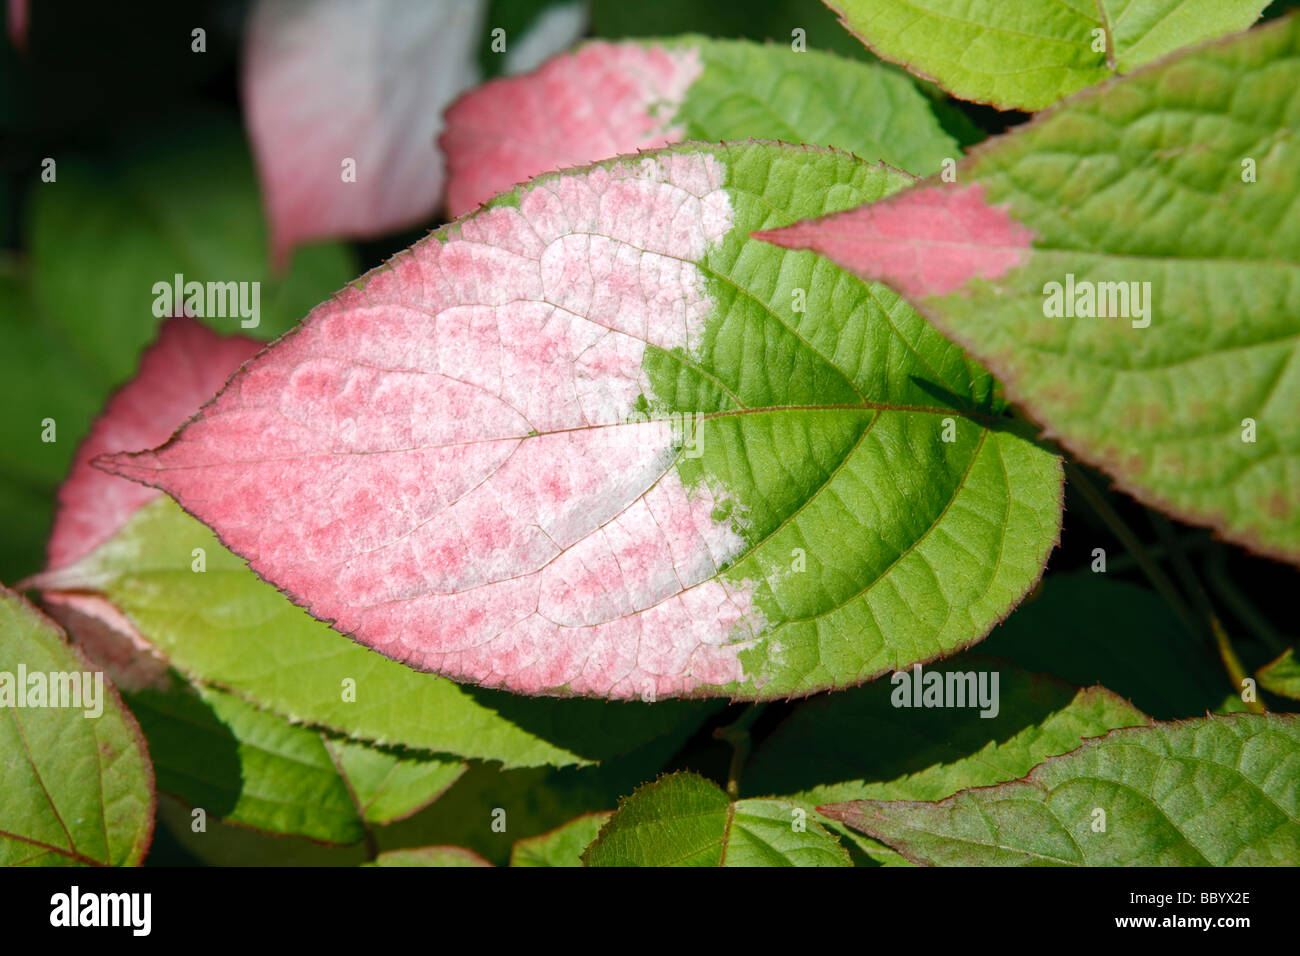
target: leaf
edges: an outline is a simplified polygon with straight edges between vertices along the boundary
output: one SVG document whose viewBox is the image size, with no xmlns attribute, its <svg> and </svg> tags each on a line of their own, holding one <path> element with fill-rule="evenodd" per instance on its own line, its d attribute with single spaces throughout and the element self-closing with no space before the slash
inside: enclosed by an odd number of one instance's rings
<svg viewBox="0 0 1300 956">
<path fill-rule="evenodd" d="M 1293 17 L 1167 62 L 1086 94 L 980 149 L 959 165 L 955 185 L 930 180 L 881 204 L 763 236 L 785 247 L 815 248 L 858 273 L 901 288 L 931 321 L 991 366 L 1014 399 L 1075 455 L 1106 470 L 1126 492 L 1185 520 L 1212 526 L 1232 541 L 1293 562 L 1300 561 L 1300 484 L 1291 479 L 1300 463 L 1300 362 L 1294 361 L 1300 338 L 1300 221 L 1289 213 L 1300 185 L 1300 159 L 1293 134 L 1300 106 L 1289 93 L 1300 81 L 1300 22 Z M 1051 317 L 1074 281 L 1071 306 L 1100 289 L 1110 318 Z M 1243 157 L 1257 163 L 1257 182 L 1244 182 Z"/>
<path fill-rule="evenodd" d="M 153 771 L 139 728 L 112 685 L 101 677 L 86 679 L 90 665 L 65 642 L 57 627 L 17 594 L 0 587 L 0 771 L 0 866 L 140 865 L 152 839 L 155 803 Z M 80 684 L 80 694 L 58 698 L 60 706 L 53 706 L 56 691 L 70 693 Z M 44 706 L 33 696 L 39 687 Z M 78 685 L 70 684 L 75 673 Z"/>
<path fill-rule="evenodd" d="M 459 92 L 477 83 L 476 41 L 485 28 L 486 3 L 443 0 L 413 4 L 400 0 L 257 0 L 247 27 L 242 80 L 246 116 L 271 224 L 273 259 L 283 264 L 293 247 L 306 240 L 339 237 L 371 238 L 423 223 L 434 212 L 443 188 L 443 164 L 433 144 L 441 127 L 442 110 Z"/>
<path fill-rule="evenodd" d="M 154 760 L 159 789 L 177 797 L 208 816 L 274 833 L 295 834 L 330 843 L 353 843 L 364 838 L 365 830 L 353 802 L 318 733 L 296 726 L 229 695 L 206 688 L 195 692 L 182 689 L 169 693 L 142 691 L 129 697 L 130 706 L 142 725 Z"/>
<path fill-rule="evenodd" d="M 192 808 L 161 791 L 158 800 L 158 819 L 170 839 L 185 854 L 178 864 L 189 865 L 196 860 L 208 866 L 233 867 L 357 867 L 370 857 L 366 844 L 361 842 L 345 845 L 319 843 L 301 836 L 277 835 L 225 822 L 216 817 L 207 817 L 204 830 L 196 832 Z M 165 844 L 160 840 L 152 855 L 161 858 Z"/>
<path fill-rule="evenodd" d="M 815 806 L 853 800 L 937 800 L 966 789 L 1017 779 L 1047 758 L 1071 751 L 1087 738 L 1101 736 L 1112 729 L 1148 723 L 1146 715 L 1101 686 L 1082 689 L 981 655 L 965 654 L 919 671 L 923 690 L 931 673 L 958 689 L 958 677 L 981 674 L 998 707 L 994 717 L 980 716 L 984 709 L 968 696 L 971 707 L 918 708 L 910 706 L 917 673 L 856 688 L 804 702 L 763 742 L 740 778 L 744 794 L 775 794 L 806 808 L 810 817 L 844 836 L 876 863 L 895 866 L 902 861 L 891 851 L 846 829 L 841 822 L 818 815 Z"/>
<path fill-rule="evenodd" d="M 143 728 L 156 769 L 159 789 L 204 812 L 209 817 L 276 834 L 304 836 L 324 843 L 345 844 L 357 842 L 365 836 L 367 823 L 385 823 L 414 812 L 431 802 L 464 772 L 464 763 L 425 755 L 400 756 L 357 743 L 332 740 L 213 688 L 180 686 L 168 692 L 146 690 L 128 695 L 128 702 Z"/>
<path fill-rule="evenodd" d="M 599 832 L 612 816 L 610 811 L 585 814 L 555 829 L 541 835 L 516 841 L 511 851 L 510 867 L 578 867 L 582 865 L 581 854 L 595 839 Z"/>
<path fill-rule="evenodd" d="M 380 850 L 429 844 L 453 844 L 467 846 L 495 864 L 507 865 L 518 842 L 544 835 L 582 815 L 615 810 L 621 797 L 633 791 L 641 783 L 656 776 L 689 739 L 693 727 L 676 728 L 626 754 L 603 761 L 597 766 L 549 768 L 501 769 L 499 764 L 472 762 L 468 771 L 433 805 L 407 819 L 379 830 L 376 835 Z"/>
<path fill-rule="evenodd" d="M 1201 633 L 1187 633 L 1164 601 L 1149 590 L 1103 574 L 1083 573 L 1047 575 L 1036 598 L 1025 602 L 988 636 L 980 652 L 1006 657 L 1028 670 L 1048 673 L 1081 686 L 1099 683 L 1158 720 L 1200 716 L 1218 707 L 1231 688 L 1220 662 L 1210 651 Z"/>
<path fill-rule="evenodd" d="M 1047 759 L 1022 780 L 963 792 L 937 803 L 862 801 L 823 807 L 821 811 L 893 846 L 914 862 L 943 865 L 1191 865 L 1296 865 L 1300 860 L 1300 792 L 1294 783 L 1300 774 L 1300 720 L 1293 716 L 1245 714 L 1117 730 L 1066 755 Z"/>
<path fill-rule="evenodd" d="M 868 160 L 881 160 L 915 173 L 935 172 L 943 159 L 961 154 L 955 142 L 943 131 L 924 97 L 907 78 L 878 64 L 861 63 L 818 52 L 795 52 L 787 47 L 689 37 L 617 43 L 593 42 L 555 58 L 526 76 L 492 81 L 466 94 L 449 107 L 440 143 L 448 162 L 448 211 L 460 217 L 500 193 L 539 174 L 688 139 L 712 142 L 756 138 L 838 147 Z"/>
<path fill-rule="evenodd" d="M 0 271 L 0 334 L 6 346 L 0 353 L 0 401 L 7 413 L 0 417 L 0 523 L 5 529 L 5 548 L 0 558 L 0 580 L 17 580 L 41 567 L 52 517 L 54 492 L 68 470 L 76 441 L 102 403 L 103 393 L 95 384 L 96 374 L 78 358 L 66 341 L 45 321 L 37 316 L 26 274 L 16 269 Z M 41 440 L 53 421 L 55 443 Z"/>
<path fill-rule="evenodd" d="M 826 830 L 814 820 L 807 820 L 803 831 L 797 829 L 802 811 L 786 801 L 755 799 L 732 802 L 720 788 L 694 773 L 675 773 L 640 788 L 622 804 L 581 858 L 586 866 L 851 866 L 848 854 Z"/>
<path fill-rule="evenodd" d="M 1285 652 L 1257 672 L 1257 677 L 1261 686 L 1276 694 L 1293 699 L 1300 700 L 1300 661 L 1297 661 L 1294 651 L 1288 648 Z"/>
<path fill-rule="evenodd" d="M 172 319 L 143 359 L 138 376 L 115 396 L 95 424 L 60 495 L 61 509 L 51 542 L 52 570 L 29 581 L 82 645 L 135 690 L 156 684 L 170 662 L 194 684 L 216 684 L 278 713 L 354 736 L 421 749 L 500 759 L 510 766 L 580 763 L 624 752 L 651 736 L 664 734 L 704 715 L 699 707 L 682 705 L 649 709 L 643 704 L 610 711 L 585 702 L 523 702 L 488 692 L 468 693 L 450 683 L 409 671 L 342 638 L 291 604 L 273 588 L 260 581 L 206 529 L 152 489 L 143 489 L 84 464 L 108 447 L 140 448 L 164 439 L 217 388 L 255 346 L 247 339 L 223 339 L 189 319 Z M 275 635 L 275 657 L 267 662 L 267 634 Z"/>
<path fill-rule="evenodd" d="M 751 230 L 788 222 L 830 203 L 850 206 L 898 188 L 902 174 L 831 151 L 760 144 L 673 149 L 545 178 L 421 242 L 310 315 L 299 330 L 250 362 L 197 419 L 157 451 L 98 459 L 104 469 L 167 490 L 249 561 L 252 568 L 335 628 L 412 667 L 519 693 L 660 698 L 685 695 L 772 698 L 852 683 L 977 642 L 1034 583 L 1055 540 L 1060 516 L 1060 463 L 998 414 L 990 379 L 885 290 L 864 285 L 826 263 L 748 240 Z"/>
<path fill-rule="evenodd" d="M 490 863 L 471 851 L 461 847 L 437 846 L 388 851 L 379 855 L 373 863 L 363 864 L 367 866 L 390 867 L 490 867 Z"/>
<path fill-rule="evenodd" d="M 367 823 L 388 824 L 405 818 L 427 806 L 448 789 L 466 771 L 466 763 L 419 752 L 394 752 L 352 740 L 322 736 L 323 740 L 351 794 L 361 816 Z"/>
<path fill-rule="evenodd" d="M 843 24 L 877 54 L 943 86 L 954 95 L 1005 109 L 1037 110 L 1049 106 L 1066 95 L 1200 41 L 1248 28 L 1271 0 L 1075 0 L 1041 4 L 971 3 L 966 0 L 826 0 L 827 6 L 839 13 Z"/>
</svg>

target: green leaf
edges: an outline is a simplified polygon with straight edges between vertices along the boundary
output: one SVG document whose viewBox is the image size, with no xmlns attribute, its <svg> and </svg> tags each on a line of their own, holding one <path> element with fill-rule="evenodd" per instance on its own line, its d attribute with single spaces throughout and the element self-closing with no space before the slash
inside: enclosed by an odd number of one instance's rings
<svg viewBox="0 0 1300 956">
<path fill-rule="evenodd" d="M 1028 670 L 1048 673 L 1080 686 L 1099 683 L 1158 720 L 1200 716 L 1219 707 L 1231 687 L 1220 663 L 1201 634 L 1186 632 L 1166 603 L 1149 590 L 1101 573 L 1048 574 L 1035 598 L 1022 603 L 1008 619 L 996 628 L 979 648 L 982 653 L 1006 657 Z"/>
<path fill-rule="evenodd" d="M 701 719 L 707 710 L 695 703 L 625 704 L 609 707 L 580 700 L 530 700 L 470 687 L 411 670 L 356 644 L 308 615 L 255 575 L 206 528 L 164 497 L 141 507 L 114 537 L 72 567 L 42 578 L 57 589 L 102 591 L 190 682 L 212 684 L 295 721 L 323 727 L 363 740 L 461 756 L 500 760 L 508 767 L 586 763 L 624 753 L 640 743 Z M 206 571 L 192 571 L 194 548 L 204 549 Z"/>
<path fill-rule="evenodd" d="M 155 798 L 153 772 L 140 729 L 112 686 L 99 671 L 88 681 L 92 666 L 66 642 L 58 628 L 16 593 L 0 587 L 0 806 L 4 809 L 0 831 L 0 866 L 137 865 L 143 861 L 153 833 Z M 71 691 L 71 675 L 77 675 L 79 694 L 67 698 L 54 696 L 59 688 Z"/>
<path fill-rule="evenodd" d="M 511 851 L 510 867 L 582 867 L 581 854 L 595 839 L 599 832 L 612 816 L 610 811 L 585 814 L 549 832 L 533 837 L 516 841 Z"/>
<path fill-rule="evenodd" d="M 1073 92 L 1156 59 L 1179 48 L 1249 27 L 1271 0 L 1065 0 L 1055 3 L 972 3 L 967 0 L 826 0 L 848 29 L 881 56 L 939 84 L 958 97 L 1007 109 L 1038 110 Z"/>
<path fill-rule="evenodd" d="M 620 798 L 660 772 L 691 735 L 691 727 L 684 726 L 659 736 L 630 753 L 603 761 L 599 766 L 501 770 L 498 764 L 473 762 L 467 772 L 437 802 L 416 815 L 380 830 L 376 835 L 380 849 L 436 844 L 454 844 L 468 847 L 495 864 L 507 864 L 518 841 L 542 836 L 584 814 L 614 811 Z"/>
<path fill-rule="evenodd" d="M 433 800 L 464 771 L 464 763 L 426 755 L 399 756 L 358 743 L 326 739 L 317 731 L 290 723 L 283 718 L 214 688 L 180 686 L 167 691 L 148 689 L 125 695 L 144 731 L 155 766 L 159 788 L 213 818 L 275 834 L 303 836 L 324 843 L 347 844 L 362 840 L 368 823 L 384 823 L 416 811 Z"/>
<path fill-rule="evenodd" d="M 96 372 L 77 357 L 65 339 L 38 315 L 22 275 L 0 271 L 0 337 L 6 345 L 0 352 L 0 404 L 6 411 L 0 418 L 0 524 L 5 530 L 5 548 L 0 557 L 0 580 L 19 580 L 42 566 L 52 521 L 55 490 L 67 473 L 76 447 L 108 390 Z"/>
<path fill-rule="evenodd" d="M 287 723 L 283 718 L 256 708 L 231 695 L 203 687 L 195 691 L 183 686 L 171 691 L 144 690 L 128 695 L 128 701 L 143 728 L 154 762 L 158 788 L 212 817 L 274 833 L 295 834 L 330 843 L 351 843 L 363 839 L 365 831 L 346 786 L 317 732 Z"/>
<path fill-rule="evenodd" d="M 358 810 L 366 823 L 387 824 L 408 817 L 436 799 L 464 773 L 466 766 L 462 761 L 415 752 L 396 752 L 348 739 L 325 736 L 323 740 L 350 792 Z"/>
<path fill-rule="evenodd" d="M 927 98 L 906 75 L 890 67 L 780 46 L 685 36 L 621 43 L 591 42 L 552 60 L 528 75 L 488 83 L 464 95 L 446 111 L 447 128 L 439 140 L 448 160 L 447 206 L 450 216 L 460 216 L 520 183 L 546 172 L 690 139 L 712 142 L 760 139 L 839 148 L 871 161 L 880 160 L 918 175 L 938 171 L 943 160 L 961 154 L 956 142 L 943 129 Z"/>
<path fill-rule="evenodd" d="M 1293 699 L 1300 700 L 1300 663 L 1297 659 L 1293 650 L 1288 648 L 1283 654 L 1258 671 L 1256 675 L 1261 686 L 1276 694 Z"/>
<path fill-rule="evenodd" d="M 1300 219 L 1291 213 L 1300 187 L 1300 101 L 1290 94 L 1300 83 L 1300 20 L 1293 16 L 1176 58 L 1085 94 L 977 150 L 958 166 L 956 183 L 931 180 L 874 206 L 767 236 L 781 245 L 818 248 L 865 276 L 894 283 L 937 325 L 993 369 L 1011 397 L 1076 456 L 1105 470 L 1139 500 L 1269 555 L 1300 563 L 1300 416 L 1300 306 Z"/>
<path fill-rule="evenodd" d="M 848 854 L 828 831 L 789 801 L 754 799 L 733 802 L 714 784 L 693 773 L 675 773 L 640 788 L 625 800 L 581 858 L 586 866 L 852 866 Z"/>
<path fill-rule="evenodd" d="M 710 40 L 696 37 L 662 41 L 668 48 L 697 49 L 703 69 L 689 88 L 674 120 L 685 125 L 685 138 L 710 142 L 746 139 L 775 139 L 791 143 L 830 146 L 850 152 L 867 161 L 881 161 L 920 176 L 938 171 L 943 160 L 961 155 L 957 144 L 941 127 L 924 96 L 908 78 L 880 64 L 859 62 L 816 51 L 796 52 L 785 46 Z"/>
<path fill-rule="evenodd" d="M 447 846 L 433 846 L 389 851 L 380 854 L 373 862 L 363 865 L 382 867 L 487 867 L 492 865 L 470 850 L 461 847 Z"/>
<path fill-rule="evenodd" d="M 841 822 L 819 816 L 815 806 L 853 800 L 938 800 L 965 789 L 1018 779 L 1046 758 L 1072 751 L 1085 739 L 1102 735 L 1112 729 L 1148 723 L 1146 715 L 1101 686 L 1083 689 L 980 655 L 965 654 L 921 670 L 922 689 L 928 674 L 938 674 L 946 683 L 949 674 L 982 674 L 997 703 L 997 715 L 983 718 L 979 704 L 918 709 L 909 705 L 916 672 L 907 672 L 908 683 L 881 680 L 860 688 L 816 698 L 800 705 L 764 742 L 745 769 L 741 782 L 743 793 L 779 795 L 808 809 L 810 816 L 844 836 L 875 863 L 897 866 L 902 860 L 885 846 L 847 830 Z M 999 678 L 995 689 L 991 683 L 994 672 Z"/>
<path fill-rule="evenodd" d="M 884 196 L 907 181 L 902 173 L 834 151 L 772 144 L 686 145 L 539 178 L 426 240 L 310 316 L 294 336 L 249 362 L 196 421 L 159 451 L 105 457 L 99 465 L 173 494 L 264 576 L 343 632 L 415 666 L 534 695 L 782 697 L 850 684 L 978 641 L 1033 586 L 1056 539 L 1060 517 L 1060 464 L 999 411 L 991 378 L 884 287 L 865 285 L 817 256 L 752 241 L 750 232 Z M 430 367 L 417 377 L 381 357 L 395 349 L 428 357 L 428 336 L 410 315 L 464 316 L 458 295 L 491 279 L 492 318 L 552 344 L 525 348 L 515 334 L 440 336 L 446 363 L 468 362 L 493 381 L 473 389 Z M 545 275 L 592 275 L 593 286 L 560 283 L 551 293 L 569 305 L 533 302 L 536 263 L 510 243 L 537 243 L 535 227 L 555 231 Z M 361 402 L 320 414 L 312 396 L 341 390 L 359 362 L 371 388 L 401 391 L 402 402 Z M 424 265 L 445 257 L 459 284 L 440 285 L 438 305 L 422 304 Z M 81 586 L 107 585 L 127 548 L 91 561 Z M 448 502 L 427 479 L 431 467 L 474 494 Z M 410 402 L 428 402 L 416 449 L 399 436 L 411 426 Z M 444 388 L 493 410 L 492 416 L 458 415 Z M 616 196 L 603 206 L 555 201 L 569 190 Z M 615 314 L 659 327 L 609 337 Z M 597 226 L 568 224 L 566 208 L 611 217 Z M 664 269 L 644 271 L 645 244 L 658 248 Z M 362 548 L 382 512 L 384 547 Z M 265 645 L 239 665 L 265 673 Z M 514 402 L 544 421 L 545 433 L 520 420 Z M 647 571 L 623 576 L 614 549 Z M 660 299 L 690 308 L 686 329 Z M 618 354 L 576 347 L 593 334 Z M 343 472 L 357 491 L 341 498 L 333 490 Z M 186 565 L 171 556 L 167 565 L 183 580 Z M 510 468 L 484 464 L 509 452 Z M 491 533 L 466 535 L 462 520 Z M 337 695 L 337 673 L 320 694 Z"/>
<path fill-rule="evenodd" d="M 1296 865 L 1300 858 L 1300 719 L 1292 715 L 1236 715 L 1117 730 L 1068 754 L 1044 761 L 1022 780 L 966 791 L 938 803 L 862 801 L 823 807 L 822 811 L 895 847 L 914 862 L 941 865 L 1103 865 L 1152 866 Z"/>
</svg>

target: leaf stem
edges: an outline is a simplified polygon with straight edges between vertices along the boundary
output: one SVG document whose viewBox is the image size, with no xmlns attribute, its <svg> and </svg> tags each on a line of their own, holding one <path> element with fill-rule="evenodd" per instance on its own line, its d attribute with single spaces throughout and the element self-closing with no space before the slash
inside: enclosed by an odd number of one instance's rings
<svg viewBox="0 0 1300 956">
<path fill-rule="evenodd" d="M 1146 547 L 1078 465 L 1066 459 L 1065 468 L 1069 482 L 1081 495 L 1092 509 L 1131 555 L 1156 590 L 1176 614 L 1183 626 L 1192 633 L 1204 633 L 1199 622 L 1169 577 L 1154 559 Z"/>
<path fill-rule="evenodd" d="M 733 801 L 739 799 L 739 784 L 741 771 L 752 744 L 749 730 L 764 708 L 764 704 L 753 704 L 746 708 L 734 722 L 714 730 L 714 737 L 730 744 L 733 750 L 729 768 L 726 789 L 728 795 Z"/>
<path fill-rule="evenodd" d="M 1190 562 L 1179 547 L 1172 527 L 1162 514 L 1150 512 L 1150 521 L 1170 555 L 1174 568 L 1202 618 L 1207 623 L 1214 643 L 1236 693 L 1241 694 L 1244 682 L 1249 676 L 1241 662 L 1221 621 Z M 1253 713 L 1266 713 L 1267 709 L 1257 697 L 1254 701 L 1245 701 L 1245 706 Z"/>
<path fill-rule="evenodd" d="M 1266 618 L 1242 592 L 1228 574 L 1226 566 L 1226 552 L 1222 546 L 1216 546 L 1210 553 L 1206 573 L 1210 585 L 1236 618 L 1243 624 L 1262 642 L 1278 653 L 1284 652 L 1290 645 L 1277 632 Z"/>
</svg>

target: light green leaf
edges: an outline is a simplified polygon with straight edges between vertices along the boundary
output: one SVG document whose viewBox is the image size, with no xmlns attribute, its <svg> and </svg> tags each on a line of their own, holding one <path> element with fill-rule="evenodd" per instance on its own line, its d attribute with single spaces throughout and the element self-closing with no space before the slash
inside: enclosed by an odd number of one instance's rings
<svg viewBox="0 0 1300 956">
<path fill-rule="evenodd" d="M 360 646 L 307 615 L 222 546 L 209 529 L 182 512 L 171 500 L 160 497 L 138 510 L 112 539 L 70 568 L 40 578 L 55 589 L 100 590 L 174 666 L 193 682 L 215 685 L 286 717 L 364 740 L 460 756 L 499 760 L 509 767 L 584 763 L 608 758 L 702 718 L 707 709 L 692 702 L 605 705 L 581 700 L 532 700 L 455 684 L 432 675 L 416 672 Z M 206 571 L 192 571 L 194 548 L 204 549 Z"/>
<path fill-rule="evenodd" d="M 1261 686 L 1276 694 L 1293 699 L 1300 700 L 1300 663 L 1292 649 L 1287 649 L 1284 653 L 1257 672 L 1257 677 Z"/>
<path fill-rule="evenodd" d="M 791 801 L 751 799 L 732 802 L 718 786 L 692 773 L 675 773 L 640 788 L 623 802 L 582 857 L 586 866 L 852 866 L 849 855 L 825 829 Z"/>
<path fill-rule="evenodd" d="M 988 103 L 1003 109 L 1038 110 L 1073 92 L 1156 59 L 1179 48 L 1251 26 L 1270 0 L 1065 0 L 1043 3 L 993 3 L 968 0 L 826 0 L 848 29 L 881 56 L 935 81 L 959 98 Z"/>
<path fill-rule="evenodd" d="M 800 705 L 762 744 L 741 778 L 743 793 L 777 795 L 807 808 L 820 822 L 844 836 L 875 863 L 897 865 L 903 861 L 893 851 L 846 828 L 840 821 L 820 817 L 815 806 L 853 800 L 938 800 L 964 789 L 1018 779 L 1046 758 L 1071 751 L 1086 739 L 1103 735 L 1112 729 L 1148 723 L 1146 715 L 1101 686 L 1082 690 L 1058 680 L 1029 672 L 983 655 L 964 654 L 920 670 L 923 691 L 930 673 L 964 691 L 956 676 L 974 675 L 977 688 L 981 674 L 998 708 L 995 716 L 983 717 L 979 703 L 967 695 L 966 706 L 913 707 L 916 671 L 907 671 L 907 682 L 881 679 L 867 686 L 820 697 Z"/>
<path fill-rule="evenodd" d="M 937 803 L 862 801 L 823 807 L 823 811 L 893 846 L 915 862 L 943 865 L 1106 865 L 1153 866 L 1298 865 L 1300 853 L 1300 717 L 1245 714 L 1117 730 L 1066 755 L 1046 760 L 1021 780 L 963 792 Z"/>
<path fill-rule="evenodd" d="M 1235 543 L 1300 563 L 1300 360 L 1300 218 L 1293 214 L 1300 187 L 1300 98 L 1300 20 L 1293 16 L 1175 58 L 1084 94 L 979 149 L 958 165 L 955 184 L 932 179 L 881 203 L 767 236 L 781 245 L 820 249 L 861 275 L 893 283 L 937 325 L 993 369 L 1011 397 L 1076 456 L 1107 471 L 1123 490 L 1184 520 L 1212 526 Z"/>
<path fill-rule="evenodd" d="M 654 42 L 670 49 L 698 51 L 702 70 L 689 88 L 673 120 L 685 125 L 685 138 L 710 142 L 747 139 L 774 139 L 796 144 L 832 146 L 873 162 L 879 160 L 919 176 L 938 171 L 943 159 L 961 155 L 957 144 L 941 127 L 926 98 L 908 78 L 881 64 L 856 61 L 817 51 L 795 52 L 787 45 L 761 45 L 749 42 L 709 40 L 700 36 Z"/>
<path fill-rule="evenodd" d="M 595 839 L 601 829 L 613 815 L 610 811 L 585 814 L 549 832 L 533 837 L 517 841 L 511 850 L 510 867 L 582 867 L 581 854 Z"/>
<path fill-rule="evenodd" d="M 466 765 L 460 761 L 412 751 L 397 752 L 353 740 L 324 736 L 323 740 L 351 794 L 357 808 L 367 823 L 386 824 L 408 817 L 436 799 L 465 772 Z"/>
<path fill-rule="evenodd" d="M 389 867 L 491 867 L 490 863 L 470 850 L 461 847 L 447 846 L 432 846 L 388 851 L 380 854 L 372 863 L 362 864 L 366 866 Z"/>
<path fill-rule="evenodd" d="M 60 630 L 19 595 L 0 587 L 0 866 L 138 865 L 143 861 L 153 833 L 155 798 L 153 772 L 140 729 L 111 684 L 76 651 L 66 643 Z M 55 693 L 71 692 L 73 674 L 80 693 L 66 698 Z"/>
</svg>

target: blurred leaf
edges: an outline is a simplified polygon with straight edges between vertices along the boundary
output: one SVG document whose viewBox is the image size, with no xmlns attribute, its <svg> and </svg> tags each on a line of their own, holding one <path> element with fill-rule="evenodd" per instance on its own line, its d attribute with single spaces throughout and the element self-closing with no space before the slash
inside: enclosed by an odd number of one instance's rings
<svg viewBox="0 0 1300 956">
<path fill-rule="evenodd" d="M 382 853 L 371 863 L 363 864 L 367 866 L 390 867 L 486 867 L 492 865 L 470 850 L 461 847 L 443 846 L 435 846 L 388 851 Z"/>
<path fill-rule="evenodd" d="M 1257 672 L 1257 677 L 1261 686 L 1276 694 L 1293 699 L 1300 700 L 1300 660 L 1297 660 L 1294 650 L 1288 648 L 1284 653 Z"/>
</svg>

